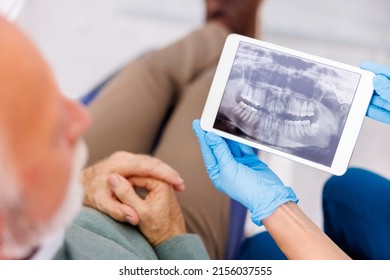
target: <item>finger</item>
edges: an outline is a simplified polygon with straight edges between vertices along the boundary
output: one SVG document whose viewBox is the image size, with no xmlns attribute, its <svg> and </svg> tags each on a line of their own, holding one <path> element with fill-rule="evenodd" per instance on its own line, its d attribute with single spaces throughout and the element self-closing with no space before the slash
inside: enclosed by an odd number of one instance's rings
<svg viewBox="0 0 390 280">
<path fill-rule="evenodd" d="M 367 112 L 367 116 L 373 119 L 390 125 L 390 112 L 374 105 L 370 105 Z"/>
<path fill-rule="evenodd" d="M 145 155 L 135 155 L 126 153 L 126 158 L 123 165 L 114 171 L 125 177 L 137 176 L 144 177 L 152 177 L 157 179 L 162 180 L 173 186 L 177 191 L 184 191 L 185 188 L 183 180 L 180 176 L 178 172 L 171 167 L 160 160 L 156 158 Z"/>
<path fill-rule="evenodd" d="M 129 206 L 135 210 L 139 209 L 142 204 L 142 200 L 136 193 L 132 185 L 123 177 L 117 174 L 111 174 L 108 179 L 108 180 L 112 187 L 112 189 L 119 201 Z"/>
<path fill-rule="evenodd" d="M 206 139 L 207 143 L 211 148 L 219 164 L 223 166 L 227 165 L 235 161 L 231 152 L 227 144 L 222 137 L 219 136 L 213 133 L 207 133 L 206 135 Z"/>
<path fill-rule="evenodd" d="M 389 102 L 385 100 L 380 96 L 376 95 L 374 95 L 371 100 L 370 103 L 370 104 L 388 111 L 390 111 L 390 102 Z"/>
<path fill-rule="evenodd" d="M 204 159 L 205 165 L 207 170 L 216 166 L 217 165 L 217 161 L 213 153 L 211 148 L 209 146 L 206 141 L 206 132 L 200 127 L 200 123 L 199 120 L 194 120 L 193 123 L 193 128 L 194 132 L 198 139 L 202 153 Z"/>
<path fill-rule="evenodd" d="M 234 158 L 237 158 L 242 156 L 242 154 L 238 144 L 240 144 L 237 142 L 229 139 L 225 139 L 226 142 Z"/>
<path fill-rule="evenodd" d="M 243 156 L 251 156 L 256 155 L 254 149 L 251 147 L 247 145 L 240 143 L 239 142 L 239 147 Z"/>
<path fill-rule="evenodd" d="M 390 77 L 390 67 L 383 65 L 374 63 L 370 61 L 363 61 L 360 66 L 361 68 L 372 72 L 376 74 L 380 74 Z"/>
<path fill-rule="evenodd" d="M 137 177 L 131 177 L 130 179 L 133 185 L 140 188 L 144 188 L 148 191 L 150 192 L 160 187 L 165 187 L 167 188 L 171 186 L 169 185 L 163 181 L 154 179 L 153 178 Z"/>
<path fill-rule="evenodd" d="M 185 189 L 184 181 L 174 169 L 160 160 L 156 158 L 148 156 L 143 156 L 144 160 L 140 162 L 140 167 L 144 172 L 144 174 L 138 174 L 139 177 L 149 177 L 161 180 L 173 186 L 176 191 L 184 191 Z"/>
<path fill-rule="evenodd" d="M 380 75 L 378 75 L 374 77 L 373 82 L 374 88 L 377 94 L 381 96 L 384 100 L 390 101 L 390 81 L 386 76 Z"/>
<path fill-rule="evenodd" d="M 230 150 L 234 158 L 236 158 L 246 156 L 251 156 L 255 155 L 253 148 L 244 144 L 228 139 L 225 139 L 226 143 L 227 143 Z"/>
<path fill-rule="evenodd" d="M 111 217 L 120 222 L 127 222 L 133 225 L 138 225 L 139 223 L 139 217 L 135 210 L 129 206 L 117 200 L 112 199 L 105 202 L 102 206 L 102 211 L 110 215 Z"/>
<path fill-rule="evenodd" d="M 255 155 L 251 156 L 243 157 L 241 158 L 236 161 L 254 170 L 259 171 L 266 169 L 268 169 L 268 166 Z"/>
</svg>

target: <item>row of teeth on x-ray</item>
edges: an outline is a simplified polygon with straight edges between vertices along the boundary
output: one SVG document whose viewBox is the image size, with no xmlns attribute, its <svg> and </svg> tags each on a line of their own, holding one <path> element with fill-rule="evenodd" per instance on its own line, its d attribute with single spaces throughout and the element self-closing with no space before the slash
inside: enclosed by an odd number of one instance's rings
<svg viewBox="0 0 390 280">
<path fill-rule="evenodd" d="M 309 116 L 314 116 L 315 105 L 313 101 L 295 98 L 289 93 L 284 92 L 283 94 L 267 94 L 262 91 L 256 90 L 257 94 L 254 94 L 253 90 L 248 90 L 242 94 L 241 97 L 245 102 L 246 104 L 251 104 L 256 109 L 262 109 L 274 114 L 289 114 L 289 115 L 302 117 Z M 267 92 L 272 91 L 280 91 L 280 88 L 275 87 L 272 89 L 268 89 Z"/>
<path fill-rule="evenodd" d="M 258 130 L 265 132 L 269 131 L 278 132 L 286 137 L 296 137 L 313 136 L 317 135 L 319 131 L 319 127 L 318 123 L 312 123 L 309 119 L 301 120 L 291 120 L 279 118 L 278 116 L 261 111 L 256 109 L 251 106 L 246 104 L 241 100 L 234 109 L 233 107 L 233 113 L 249 126 L 253 127 L 253 131 Z"/>
</svg>

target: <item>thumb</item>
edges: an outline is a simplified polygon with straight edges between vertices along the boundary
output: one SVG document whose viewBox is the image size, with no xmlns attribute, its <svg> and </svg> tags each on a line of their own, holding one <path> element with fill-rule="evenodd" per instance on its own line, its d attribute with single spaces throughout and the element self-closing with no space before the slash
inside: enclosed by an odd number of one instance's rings
<svg viewBox="0 0 390 280">
<path fill-rule="evenodd" d="M 199 120 L 194 120 L 193 124 L 193 128 L 194 132 L 198 139 L 200 146 L 205 165 L 208 170 L 214 168 L 217 164 L 217 162 L 213 153 L 206 140 L 206 132 L 200 127 L 200 123 Z"/>
<path fill-rule="evenodd" d="M 390 81 L 386 76 L 382 75 L 376 75 L 373 80 L 374 88 L 377 94 L 381 96 L 384 100 L 389 101 L 390 101 Z"/>
<path fill-rule="evenodd" d="M 221 137 L 213 133 L 207 133 L 206 137 L 206 141 L 209 146 L 210 146 L 217 160 L 219 165 L 224 166 L 228 165 L 233 162 L 235 162 L 234 158 L 230 150 L 228 145 L 225 140 Z"/>
<path fill-rule="evenodd" d="M 241 143 L 238 144 L 238 145 L 240 149 L 243 156 L 252 156 L 256 155 L 254 149 L 251 147 Z"/>
<path fill-rule="evenodd" d="M 383 65 L 371 62 L 372 61 L 363 61 L 360 66 L 361 68 L 372 72 L 378 75 L 379 74 L 381 74 L 385 76 L 390 77 L 390 67 Z"/>
<path fill-rule="evenodd" d="M 143 200 L 138 196 L 133 187 L 125 178 L 117 174 L 113 174 L 109 176 L 108 180 L 111 185 L 112 185 L 112 189 L 118 200 L 127 205 L 131 207 L 137 212 L 137 210 L 141 207 Z"/>
<path fill-rule="evenodd" d="M 383 109 L 376 106 L 370 106 L 368 107 L 367 116 L 375 120 L 377 120 L 390 125 L 390 115 L 389 111 Z"/>
<path fill-rule="evenodd" d="M 234 158 L 238 158 L 247 156 L 251 156 L 255 155 L 255 153 L 252 147 L 246 145 L 232 140 L 227 139 L 225 140 Z"/>
</svg>

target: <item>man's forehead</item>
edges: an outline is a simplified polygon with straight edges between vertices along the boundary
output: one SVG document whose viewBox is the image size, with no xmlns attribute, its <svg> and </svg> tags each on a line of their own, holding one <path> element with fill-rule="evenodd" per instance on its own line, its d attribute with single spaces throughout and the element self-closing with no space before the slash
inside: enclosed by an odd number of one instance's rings
<svg viewBox="0 0 390 280">
<path fill-rule="evenodd" d="M 40 136 L 45 137 L 49 132 L 57 114 L 60 94 L 51 72 L 48 66 L 36 48 L 22 32 L 12 24 L 8 22 L 3 18 L 0 18 L 0 121 L 7 126 L 13 143 L 21 139 L 39 141 Z"/>
<path fill-rule="evenodd" d="M 26 99 L 32 98 L 38 100 L 45 95 L 46 91 L 59 91 L 53 77 L 50 69 L 37 49 L 31 41 L 15 26 L 0 16 L 0 88 L 4 88 L 0 93 L 0 97 L 8 94 L 8 98 L 14 97 Z"/>
<path fill-rule="evenodd" d="M 1 102 L 4 106 L 8 106 L 17 99 L 21 98 L 24 94 L 23 91 L 29 87 L 31 88 L 34 83 L 40 70 L 40 63 L 33 48 L 21 32 L 14 26 L 5 19 L 0 17 L 0 97 Z M 24 98 L 28 98 L 27 94 Z"/>
</svg>

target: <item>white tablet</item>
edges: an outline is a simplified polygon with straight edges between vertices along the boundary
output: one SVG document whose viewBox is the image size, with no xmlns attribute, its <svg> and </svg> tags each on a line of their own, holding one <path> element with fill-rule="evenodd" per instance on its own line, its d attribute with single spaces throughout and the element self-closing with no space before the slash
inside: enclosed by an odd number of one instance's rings
<svg viewBox="0 0 390 280">
<path fill-rule="evenodd" d="M 201 126 L 204 130 L 213 132 L 219 135 L 251 146 L 340 176 L 346 171 L 373 92 L 372 80 L 375 74 L 359 68 L 290 49 L 232 33 L 227 39 L 217 69 L 201 119 Z"/>
</svg>

